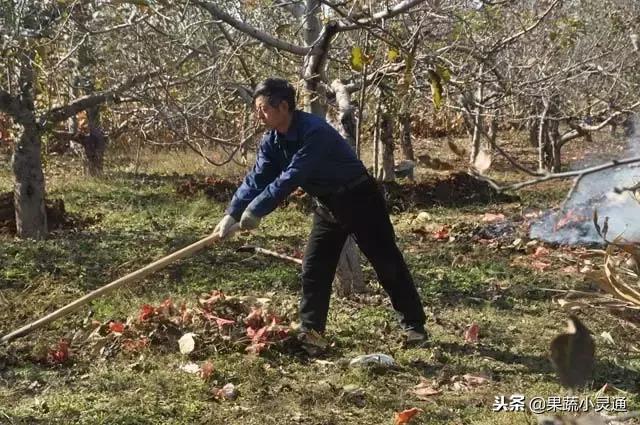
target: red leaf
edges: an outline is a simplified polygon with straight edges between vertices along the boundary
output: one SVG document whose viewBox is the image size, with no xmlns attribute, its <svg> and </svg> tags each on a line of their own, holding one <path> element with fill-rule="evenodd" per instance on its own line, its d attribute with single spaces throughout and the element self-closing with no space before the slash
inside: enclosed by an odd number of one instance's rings
<svg viewBox="0 0 640 425">
<path fill-rule="evenodd" d="M 424 411 L 422 409 L 416 408 L 415 407 L 395 414 L 395 425 L 404 425 L 408 423 L 415 416 L 419 413 Z"/>
<path fill-rule="evenodd" d="M 156 310 L 154 307 L 148 304 L 143 304 L 140 309 L 139 315 L 138 316 L 138 320 L 142 322 L 147 320 L 153 316 L 155 314 Z"/>
<path fill-rule="evenodd" d="M 168 316 L 173 315 L 172 314 L 175 309 L 175 307 L 171 298 L 167 298 L 162 302 L 156 310 L 157 314 L 161 314 L 165 316 Z"/>
<path fill-rule="evenodd" d="M 202 306 L 208 309 L 219 300 L 224 300 L 225 296 L 222 292 L 218 290 L 214 290 L 205 298 L 200 298 L 199 301 Z"/>
<path fill-rule="evenodd" d="M 449 238 L 449 230 L 447 226 L 443 226 L 442 228 L 432 233 L 432 236 L 437 240 L 444 240 Z"/>
<path fill-rule="evenodd" d="M 122 346 L 124 350 L 128 351 L 132 351 L 134 352 L 139 351 L 148 346 L 150 342 L 148 338 L 144 336 L 138 339 L 126 339 L 122 341 Z"/>
<path fill-rule="evenodd" d="M 117 321 L 113 321 L 109 323 L 109 331 L 113 333 L 120 333 L 120 334 L 124 332 L 125 326 L 123 323 Z"/>
<path fill-rule="evenodd" d="M 247 335 L 252 339 L 252 343 L 257 343 L 266 341 L 266 333 L 268 328 L 269 327 L 265 326 L 257 330 L 253 328 L 247 328 Z"/>
<path fill-rule="evenodd" d="M 65 340 L 60 340 L 57 346 L 49 350 L 47 357 L 47 362 L 51 364 L 62 364 L 66 362 L 69 358 L 70 354 L 69 353 L 69 343 Z"/>
<path fill-rule="evenodd" d="M 192 315 L 193 317 L 191 310 L 187 308 L 187 306 L 186 302 L 183 302 L 180 306 L 180 323 L 183 325 L 188 325 L 192 323 Z"/>
<path fill-rule="evenodd" d="M 261 308 L 257 307 L 252 307 L 252 311 L 248 314 L 244 321 L 248 327 L 257 329 L 263 327 L 264 325 L 263 312 Z"/>
<path fill-rule="evenodd" d="M 479 335 L 479 331 L 480 329 L 478 324 L 476 323 L 471 324 L 466 330 L 464 334 L 464 338 L 465 342 L 474 344 L 478 342 Z"/>
<path fill-rule="evenodd" d="M 230 319 L 222 318 L 214 315 L 205 310 L 200 311 L 205 318 L 206 319 L 210 321 L 215 321 L 220 330 L 223 330 L 225 326 L 229 326 L 235 324 L 235 321 Z"/>
</svg>

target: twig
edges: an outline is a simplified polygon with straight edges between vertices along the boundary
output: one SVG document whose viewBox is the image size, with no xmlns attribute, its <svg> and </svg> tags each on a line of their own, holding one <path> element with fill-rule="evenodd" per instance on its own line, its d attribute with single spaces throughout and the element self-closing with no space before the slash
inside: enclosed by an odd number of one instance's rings
<svg viewBox="0 0 640 425">
<path fill-rule="evenodd" d="M 586 175 L 596 173 L 604 170 L 634 163 L 640 162 L 640 157 L 632 157 L 619 160 L 616 160 L 596 166 L 579 170 L 557 173 L 549 173 L 545 174 L 540 177 L 512 184 L 501 186 L 494 180 L 486 176 L 480 174 L 472 169 L 468 171 L 473 177 L 486 182 L 498 191 L 517 190 L 527 186 L 529 186 L 551 180 L 575 177 L 581 178 Z"/>
<path fill-rule="evenodd" d="M 282 259 L 301 265 L 303 264 L 303 260 L 283 254 L 277 252 L 262 248 L 253 246 L 242 246 L 235 251 L 240 252 L 244 252 L 259 253 Z"/>
</svg>

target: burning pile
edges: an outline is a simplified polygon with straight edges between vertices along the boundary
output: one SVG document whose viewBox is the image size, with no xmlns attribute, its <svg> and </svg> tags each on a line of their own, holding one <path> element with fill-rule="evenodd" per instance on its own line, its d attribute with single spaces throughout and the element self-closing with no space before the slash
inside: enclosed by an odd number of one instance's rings
<svg viewBox="0 0 640 425">
<path fill-rule="evenodd" d="M 577 185 L 571 192 L 563 207 L 558 211 L 544 215 L 540 221 L 531 226 L 530 237 L 553 243 L 573 245 L 579 244 L 588 245 L 596 244 L 603 245 L 604 241 L 597 231 L 592 219 L 595 213 L 601 217 L 608 217 L 608 232 L 613 238 L 622 237 L 628 241 L 640 241 L 640 227 L 638 220 L 640 213 L 640 205 L 633 191 L 617 191 L 616 187 L 630 187 L 636 185 L 640 182 L 640 167 L 636 164 L 622 166 L 616 166 L 594 173 L 582 176 Z M 629 140 L 629 146 L 623 156 L 628 158 L 640 156 L 640 135 L 634 134 Z"/>
<path fill-rule="evenodd" d="M 627 176 L 620 184 L 625 184 L 631 179 L 640 180 L 640 172 L 629 169 L 615 173 L 611 176 L 600 176 L 596 174 L 585 177 L 573 194 L 567 201 L 564 207 L 557 211 L 546 214 L 536 223 L 531 226 L 530 233 L 531 238 L 538 239 L 553 243 L 572 245 L 603 245 L 604 241 L 598 233 L 593 221 L 594 214 L 608 219 L 608 233 L 616 237 L 620 236 L 629 241 L 640 241 L 640 227 L 636 218 L 640 215 L 640 205 L 634 197 L 628 192 L 618 193 L 614 191 L 616 182 Z"/>
</svg>

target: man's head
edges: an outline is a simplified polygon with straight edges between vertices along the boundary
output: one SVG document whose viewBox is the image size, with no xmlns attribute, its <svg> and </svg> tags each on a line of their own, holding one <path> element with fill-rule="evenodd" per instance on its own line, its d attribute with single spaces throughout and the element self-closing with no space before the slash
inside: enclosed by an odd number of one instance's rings
<svg viewBox="0 0 640 425">
<path fill-rule="evenodd" d="M 253 102 L 257 117 L 264 124 L 268 127 L 284 132 L 286 131 L 290 122 L 292 113 L 295 109 L 295 90 L 289 82 L 283 79 L 275 78 L 269 78 L 258 85 L 253 94 Z"/>
</svg>

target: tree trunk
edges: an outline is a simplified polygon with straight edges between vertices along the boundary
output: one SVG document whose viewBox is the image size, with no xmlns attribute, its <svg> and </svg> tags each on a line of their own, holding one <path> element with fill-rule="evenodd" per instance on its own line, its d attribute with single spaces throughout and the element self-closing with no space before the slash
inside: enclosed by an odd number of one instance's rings
<svg viewBox="0 0 640 425">
<path fill-rule="evenodd" d="M 382 163 L 380 180 L 384 182 L 392 182 L 395 180 L 394 163 L 394 150 L 393 127 L 392 118 L 387 106 L 384 104 L 380 122 L 381 127 L 380 136 L 381 134 Z"/>
<path fill-rule="evenodd" d="M 86 109 L 88 135 L 81 136 L 83 151 L 82 155 L 85 174 L 90 176 L 97 177 L 101 176 L 103 172 L 104 156 L 107 144 L 107 140 L 100 124 L 100 104 Z M 97 63 L 91 40 L 90 39 L 80 45 L 78 49 L 78 64 L 75 88 L 77 93 L 81 92 L 86 95 L 90 95 L 94 93 L 94 77 L 91 71 L 92 67 Z M 79 130 L 84 131 L 81 127 Z"/>
<path fill-rule="evenodd" d="M 83 157 L 85 174 L 95 177 L 101 176 L 103 172 L 104 156 L 107 144 L 107 140 L 100 126 L 100 117 L 99 106 L 87 110 L 87 114 L 89 131 L 89 135 L 83 139 L 83 143 L 84 153 Z"/>
<path fill-rule="evenodd" d="M 320 44 L 323 48 L 319 54 L 312 55 L 306 59 L 306 65 L 304 70 L 305 84 L 305 104 L 307 111 L 322 117 L 326 115 L 325 95 L 324 90 L 319 83 L 324 77 L 329 44 L 332 36 L 335 32 L 335 28 L 326 28 L 326 32 Z M 337 293 L 342 296 L 348 296 L 357 291 L 362 291 L 365 286 L 357 248 L 353 239 L 350 235 L 343 247 L 336 273 L 334 287 Z M 313 45 L 320 37 L 320 22 L 318 16 L 320 5 L 320 0 L 306 0 L 306 12 L 304 26 L 304 33 L 306 45 Z M 351 144 L 355 144 L 355 125 L 352 121 L 354 116 L 347 91 L 342 87 L 339 103 L 341 109 L 339 122 L 344 124 L 336 126 Z M 338 84 L 336 92 L 340 90 L 341 84 Z"/>
<path fill-rule="evenodd" d="M 21 108 L 13 118 L 22 126 L 22 133 L 15 147 L 12 158 L 12 166 L 14 177 L 14 202 L 16 217 L 16 232 L 18 237 L 23 238 L 44 239 L 47 234 L 47 222 L 45 208 L 45 183 L 41 158 L 41 132 L 36 122 L 34 110 L 34 74 L 32 64 L 33 54 L 24 57 L 21 66 L 20 82 L 21 92 Z"/>
<path fill-rule="evenodd" d="M 365 292 L 367 288 L 364 279 L 360 259 L 359 251 L 354 239 L 350 234 L 343 247 L 336 273 L 336 277 L 334 285 L 337 294 L 341 296 L 347 297 L 355 293 L 360 293 Z M 356 127 L 354 109 L 348 92 L 340 80 L 336 80 L 332 83 L 332 87 L 335 93 L 339 111 L 338 119 L 335 126 L 355 151 L 356 135 Z"/>
<path fill-rule="evenodd" d="M 412 145 L 411 136 L 411 117 L 409 113 L 404 113 L 399 116 L 399 120 L 401 127 L 401 152 L 404 160 L 415 161 L 415 156 Z"/>
</svg>

